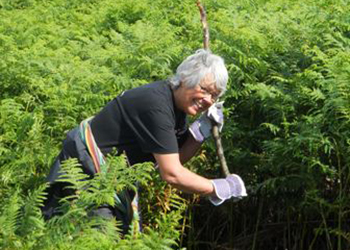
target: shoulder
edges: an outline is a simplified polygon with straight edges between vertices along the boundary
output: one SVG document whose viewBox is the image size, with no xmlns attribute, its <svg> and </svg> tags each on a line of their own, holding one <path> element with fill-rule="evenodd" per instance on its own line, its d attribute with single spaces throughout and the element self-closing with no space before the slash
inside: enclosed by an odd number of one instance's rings
<svg viewBox="0 0 350 250">
<path fill-rule="evenodd" d="M 172 93 L 170 86 L 167 81 L 157 81 L 155 82 L 143 85 L 133 89 L 127 91 L 123 94 L 131 95 L 140 96 L 138 97 L 161 96 L 170 96 L 171 98 L 171 91 Z"/>
<path fill-rule="evenodd" d="M 173 102 L 172 91 L 170 85 L 165 81 L 158 81 L 148 84 L 126 91 L 120 96 L 120 100 L 122 104 L 138 110 L 141 112 L 145 112 L 148 110 L 156 109 L 160 110 L 167 109 L 173 110 Z"/>
</svg>

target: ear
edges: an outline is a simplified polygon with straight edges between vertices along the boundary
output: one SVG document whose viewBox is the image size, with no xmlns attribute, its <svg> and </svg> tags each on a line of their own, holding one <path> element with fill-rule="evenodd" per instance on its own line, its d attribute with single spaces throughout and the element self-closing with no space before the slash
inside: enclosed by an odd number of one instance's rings
<svg viewBox="0 0 350 250">
<path fill-rule="evenodd" d="M 179 89 L 181 87 L 185 87 L 186 86 L 184 82 L 182 80 L 179 85 Z"/>
</svg>

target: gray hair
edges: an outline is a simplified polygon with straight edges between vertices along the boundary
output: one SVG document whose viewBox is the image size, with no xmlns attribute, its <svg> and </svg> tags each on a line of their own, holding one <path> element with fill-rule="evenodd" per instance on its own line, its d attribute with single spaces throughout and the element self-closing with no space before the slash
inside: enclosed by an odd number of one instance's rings
<svg viewBox="0 0 350 250">
<path fill-rule="evenodd" d="M 219 56 L 212 54 L 209 50 L 199 49 L 192 55 L 186 58 L 178 67 L 174 76 L 169 79 L 169 82 L 172 88 L 175 89 L 179 87 L 180 83 L 184 84 L 187 88 L 193 88 L 199 84 L 201 80 L 207 76 L 207 74 L 212 74 L 216 87 L 220 92 L 220 96 L 226 91 L 226 87 L 228 79 L 228 73 L 224 63 L 224 59 Z"/>
</svg>

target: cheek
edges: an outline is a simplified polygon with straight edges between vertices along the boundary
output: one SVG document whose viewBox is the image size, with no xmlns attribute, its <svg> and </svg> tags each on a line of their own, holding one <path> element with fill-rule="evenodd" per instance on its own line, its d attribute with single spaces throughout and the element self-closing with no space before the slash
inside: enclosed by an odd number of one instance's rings
<svg viewBox="0 0 350 250">
<path fill-rule="evenodd" d="M 200 100 L 204 98 L 202 97 L 204 97 L 202 93 L 196 93 L 198 92 L 194 93 L 191 95 L 191 98 L 195 100 Z"/>
<path fill-rule="evenodd" d="M 193 102 L 194 100 L 198 99 L 198 95 L 195 93 L 188 93 L 186 96 L 185 100 L 187 104 L 189 104 Z"/>
</svg>

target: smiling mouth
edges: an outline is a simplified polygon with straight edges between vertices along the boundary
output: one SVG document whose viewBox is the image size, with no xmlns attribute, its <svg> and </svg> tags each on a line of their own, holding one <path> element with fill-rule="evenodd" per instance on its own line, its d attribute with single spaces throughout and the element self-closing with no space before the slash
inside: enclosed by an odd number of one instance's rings
<svg viewBox="0 0 350 250">
<path fill-rule="evenodd" d="M 203 106 L 199 103 L 196 101 L 194 101 L 195 105 L 197 106 L 199 110 L 203 109 Z"/>
</svg>

